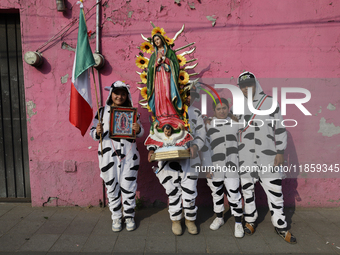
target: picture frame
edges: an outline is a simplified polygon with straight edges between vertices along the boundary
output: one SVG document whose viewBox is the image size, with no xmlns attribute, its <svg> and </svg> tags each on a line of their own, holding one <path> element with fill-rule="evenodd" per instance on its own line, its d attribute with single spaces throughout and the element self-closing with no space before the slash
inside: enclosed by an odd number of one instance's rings
<svg viewBox="0 0 340 255">
<path fill-rule="evenodd" d="M 120 138 L 135 139 L 136 137 L 136 133 L 137 132 L 132 129 L 132 124 L 137 122 L 137 108 L 131 107 L 121 107 L 111 106 L 110 111 L 110 122 L 109 137 L 112 138 Z"/>
</svg>

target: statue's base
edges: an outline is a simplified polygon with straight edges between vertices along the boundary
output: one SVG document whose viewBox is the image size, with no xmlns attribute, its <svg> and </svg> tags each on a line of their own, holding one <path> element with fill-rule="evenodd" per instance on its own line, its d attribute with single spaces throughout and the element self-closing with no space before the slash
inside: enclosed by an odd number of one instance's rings
<svg viewBox="0 0 340 255">
<path fill-rule="evenodd" d="M 176 160 L 190 158 L 190 152 L 187 150 L 177 150 L 163 151 L 157 152 L 157 149 L 151 156 L 151 161 L 159 161 L 172 160 Z"/>
</svg>

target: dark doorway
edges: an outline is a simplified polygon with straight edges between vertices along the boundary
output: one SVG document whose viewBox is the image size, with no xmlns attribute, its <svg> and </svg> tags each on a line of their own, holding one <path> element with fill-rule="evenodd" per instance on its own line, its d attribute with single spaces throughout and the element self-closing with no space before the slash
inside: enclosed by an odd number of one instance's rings
<svg viewBox="0 0 340 255">
<path fill-rule="evenodd" d="M 1 13 L 0 16 L 0 107 L 0 201 L 30 201 L 31 193 L 30 193 L 28 152 L 27 135 L 27 130 L 25 102 L 22 54 L 19 11 L 14 14 L 12 10 L 11 13 Z"/>
</svg>

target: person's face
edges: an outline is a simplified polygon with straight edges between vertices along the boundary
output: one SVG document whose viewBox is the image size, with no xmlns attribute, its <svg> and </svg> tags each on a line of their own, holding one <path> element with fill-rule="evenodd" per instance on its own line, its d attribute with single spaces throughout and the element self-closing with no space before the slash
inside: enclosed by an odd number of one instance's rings
<svg viewBox="0 0 340 255">
<path fill-rule="evenodd" d="M 190 92 L 188 92 L 187 95 L 186 101 L 184 103 L 188 106 L 190 106 L 191 102 L 191 99 Z"/>
<path fill-rule="evenodd" d="M 170 137 L 172 133 L 170 128 L 165 128 L 164 131 L 165 136 Z"/>
<path fill-rule="evenodd" d="M 219 104 L 217 104 L 215 110 L 214 110 L 216 118 L 221 119 L 226 119 L 228 115 L 229 111 L 229 109 L 227 105 L 223 103 L 222 102 L 222 106 L 219 102 Z"/>
<path fill-rule="evenodd" d="M 252 87 L 252 97 L 256 96 L 255 95 L 256 85 L 255 83 L 248 83 L 250 84 L 241 85 L 240 88 L 245 97 L 247 98 L 248 92 L 248 88 Z"/>
<path fill-rule="evenodd" d="M 127 94 L 126 90 L 122 89 L 118 89 L 114 91 L 111 96 L 113 103 L 116 106 L 120 106 L 124 104 L 127 98 Z"/>
<path fill-rule="evenodd" d="M 159 36 L 155 36 L 154 38 L 154 42 L 157 47 L 159 47 L 163 46 L 163 43 L 160 37 Z"/>
</svg>

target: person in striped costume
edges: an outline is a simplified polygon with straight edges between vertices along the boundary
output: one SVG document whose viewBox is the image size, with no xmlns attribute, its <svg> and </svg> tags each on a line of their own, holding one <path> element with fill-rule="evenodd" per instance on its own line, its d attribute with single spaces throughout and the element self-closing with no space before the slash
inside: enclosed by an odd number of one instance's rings
<svg viewBox="0 0 340 255">
<path fill-rule="evenodd" d="M 140 158 L 135 139 L 113 138 L 109 138 L 110 120 L 110 110 L 111 106 L 132 107 L 133 105 L 129 88 L 126 84 L 120 81 L 115 81 L 111 87 L 104 88 L 110 91 L 105 105 L 99 109 L 99 114 L 102 122 L 99 122 L 97 113 L 94 119 L 92 128 L 90 130 L 90 135 L 96 142 L 100 140 L 100 134 L 102 138 L 102 150 L 99 142 L 98 149 L 98 156 L 100 172 L 100 176 L 104 181 L 107 191 L 107 195 L 109 202 L 109 208 L 111 212 L 112 224 L 112 231 L 117 232 L 122 231 L 122 217 L 124 215 L 127 231 L 133 231 L 136 227 L 134 219 L 136 203 L 135 197 L 137 188 L 137 176 L 140 162 Z M 143 137 L 144 130 L 138 114 L 136 123 L 133 123 L 132 128 L 136 133 L 136 137 Z"/>
<path fill-rule="evenodd" d="M 212 192 L 214 211 L 217 217 L 214 220 L 210 226 L 210 229 L 216 230 L 224 224 L 223 214 L 224 210 L 224 197 L 223 186 L 225 186 L 228 200 L 231 210 L 232 215 L 235 217 L 235 225 L 234 234 L 236 238 L 241 238 L 244 236 L 244 232 L 242 224 L 242 217 L 243 213 L 242 204 L 242 200 L 239 188 L 240 183 L 239 178 L 238 153 L 238 144 L 237 137 L 238 125 L 233 125 L 233 121 L 234 116 L 229 113 L 229 101 L 222 97 L 220 102 L 217 98 L 213 104 L 214 117 L 208 121 L 206 125 L 207 133 L 207 140 L 210 147 L 211 153 L 212 166 L 214 170 L 212 174 L 212 178 L 207 178 L 207 182 Z"/>
<path fill-rule="evenodd" d="M 247 235 L 251 235 L 255 232 L 256 224 L 256 220 L 258 216 L 255 203 L 255 183 L 258 181 L 264 189 L 267 197 L 269 209 L 271 213 L 271 220 L 276 232 L 287 242 L 292 244 L 296 243 L 296 238 L 287 229 L 287 224 L 284 212 L 284 200 L 282 192 L 282 184 L 283 174 L 280 167 L 284 162 L 284 151 L 287 146 L 287 135 L 286 130 L 282 123 L 283 120 L 278 102 L 273 100 L 273 98 L 264 93 L 258 81 L 253 73 L 247 71 L 240 74 L 238 78 L 238 85 L 245 97 L 244 104 L 244 114 L 237 116 L 241 125 L 239 131 L 239 160 L 241 184 L 245 203 L 244 210 L 244 217 L 245 223 L 244 230 Z M 274 105 L 275 110 L 271 113 L 266 115 L 254 114 L 248 109 L 248 96 L 252 97 L 252 105 L 257 110 L 268 110 Z"/>
</svg>

